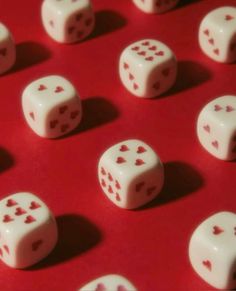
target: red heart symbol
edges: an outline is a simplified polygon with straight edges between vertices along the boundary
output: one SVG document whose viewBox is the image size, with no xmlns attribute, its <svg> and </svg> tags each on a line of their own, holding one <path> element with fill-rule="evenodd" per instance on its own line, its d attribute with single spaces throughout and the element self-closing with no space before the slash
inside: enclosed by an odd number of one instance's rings
<svg viewBox="0 0 236 291">
<path fill-rule="evenodd" d="M 110 194 L 113 194 L 113 190 L 111 186 L 109 184 L 108 191 Z"/>
<path fill-rule="evenodd" d="M 101 171 L 101 173 L 102 175 L 106 175 L 106 172 L 104 168 L 102 166 Z"/>
<path fill-rule="evenodd" d="M 84 31 L 80 30 L 78 31 L 77 32 L 77 38 L 79 39 L 83 37 L 84 33 Z"/>
<path fill-rule="evenodd" d="M 35 117 L 33 112 L 30 112 L 29 115 L 31 119 L 35 120 Z"/>
<path fill-rule="evenodd" d="M 203 128 L 206 132 L 210 133 L 210 126 L 209 125 L 205 125 L 204 127 L 203 125 Z"/>
<path fill-rule="evenodd" d="M 122 157 L 118 157 L 116 161 L 116 163 L 121 164 L 126 162 L 126 160 Z"/>
<path fill-rule="evenodd" d="M 68 124 L 64 124 L 62 125 L 61 126 L 61 132 L 63 133 L 68 130 L 69 126 Z"/>
<path fill-rule="evenodd" d="M 218 140 L 217 142 L 216 140 L 212 142 L 212 146 L 216 148 L 217 150 L 219 145 L 218 142 Z"/>
<path fill-rule="evenodd" d="M 170 72 L 170 68 L 165 68 L 167 69 L 162 70 L 162 74 L 166 77 L 168 76 Z"/>
<path fill-rule="evenodd" d="M 148 48 L 149 50 L 154 51 L 158 48 L 156 46 L 152 46 Z"/>
<path fill-rule="evenodd" d="M 56 93 L 60 93 L 60 92 L 64 91 L 64 88 L 60 86 L 57 86 L 54 92 Z"/>
<path fill-rule="evenodd" d="M 43 240 L 41 239 L 39 240 L 38 240 L 32 243 L 32 251 L 37 251 L 42 244 L 43 244 Z"/>
<path fill-rule="evenodd" d="M 219 111 L 222 110 L 222 107 L 218 105 L 215 105 L 214 108 L 215 111 Z"/>
<path fill-rule="evenodd" d="M 135 82 L 133 85 L 134 90 L 137 90 L 139 87 Z"/>
<path fill-rule="evenodd" d="M 128 290 L 125 286 L 121 285 L 120 284 L 117 288 L 117 291 L 128 291 Z"/>
<path fill-rule="evenodd" d="M 30 216 L 27 216 L 24 222 L 24 223 L 29 224 L 36 221 L 36 220 L 33 216 L 29 215 Z"/>
<path fill-rule="evenodd" d="M 3 247 L 8 254 L 10 253 L 9 248 L 7 245 L 3 245 Z"/>
<path fill-rule="evenodd" d="M 34 210 L 39 208 L 42 206 L 40 204 L 34 201 L 32 201 L 29 208 L 32 210 Z"/>
<path fill-rule="evenodd" d="M 83 15 L 84 14 L 80 13 L 76 15 L 76 21 L 80 21 L 83 16 Z"/>
<path fill-rule="evenodd" d="M 6 56 L 7 52 L 7 49 L 6 48 L 2 48 L 1 50 L 0 48 L 0 55 L 5 56 Z"/>
<path fill-rule="evenodd" d="M 160 51 L 154 54 L 157 56 L 164 56 L 164 52 L 162 51 Z"/>
<path fill-rule="evenodd" d="M 72 26 L 68 28 L 68 33 L 71 34 L 75 31 L 76 27 L 75 29 L 75 26 Z"/>
<path fill-rule="evenodd" d="M 137 184 L 136 184 L 135 188 L 136 192 L 142 191 L 141 190 L 145 184 L 145 182 L 141 181 L 143 182 L 141 182 Z"/>
<path fill-rule="evenodd" d="M 129 150 L 128 146 L 125 145 L 121 145 L 120 149 L 118 150 L 122 152 L 129 151 Z"/>
<path fill-rule="evenodd" d="M 218 235 L 222 233 L 223 231 L 224 233 L 224 230 L 218 226 L 214 226 L 213 229 L 213 233 L 214 235 Z"/>
<path fill-rule="evenodd" d="M 131 48 L 132 50 L 137 51 L 139 50 L 139 46 L 134 46 L 136 47 Z"/>
<path fill-rule="evenodd" d="M 0 256 L 2 257 L 3 256 L 3 252 L 1 248 L 0 249 Z"/>
<path fill-rule="evenodd" d="M 98 283 L 100 284 L 97 284 L 95 291 L 107 291 L 107 290 L 104 284 L 102 283 Z"/>
<path fill-rule="evenodd" d="M 38 91 L 42 91 L 47 89 L 47 87 L 46 86 L 41 84 L 40 86 L 39 84 Z"/>
<path fill-rule="evenodd" d="M 232 106 L 226 106 L 226 112 L 231 112 L 235 110 Z"/>
<path fill-rule="evenodd" d="M 133 75 L 129 73 L 129 80 L 133 80 L 134 78 L 134 76 Z"/>
<path fill-rule="evenodd" d="M 158 80 L 153 86 L 153 87 L 155 90 L 159 90 L 160 88 L 160 82 Z"/>
<path fill-rule="evenodd" d="M 123 66 L 125 70 L 129 69 L 129 65 L 126 63 L 124 63 Z"/>
<path fill-rule="evenodd" d="M 144 59 L 147 61 L 153 61 L 155 59 L 151 56 Z"/>
<path fill-rule="evenodd" d="M 152 186 L 154 187 L 149 187 L 147 190 L 147 196 L 149 196 L 156 190 L 156 186 Z"/>
<path fill-rule="evenodd" d="M 102 179 L 101 182 L 102 187 L 106 187 L 106 184 L 104 179 Z"/>
<path fill-rule="evenodd" d="M 111 181 L 112 183 L 113 179 L 113 178 L 110 173 L 108 173 L 108 177 L 109 181 Z"/>
<path fill-rule="evenodd" d="M 210 272 L 212 270 L 212 266 L 210 261 L 208 260 L 204 260 L 206 261 L 202 261 L 202 263 Z"/>
<path fill-rule="evenodd" d="M 135 164 L 136 166 L 140 166 L 146 163 L 141 159 L 136 159 Z"/>
<path fill-rule="evenodd" d="M 90 26 L 93 22 L 93 18 L 90 18 L 85 20 L 85 24 L 86 26 Z"/>
<path fill-rule="evenodd" d="M 209 43 L 213 45 L 214 45 L 214 39 L 212 38 L 208 40 Z"/>
<path fill-rule="evenodd" d="M 73 119 L 74 119 L 79 115 L 79 111 L 77 110 L 72 112 L 71 111 L 70 118 Z"/>
<path fill-rule="evenodd" d="M 62 114 L 68 109 L 68 105 L 67 107 L 66 105 L 59 108 L 59 113 Z"/>
<path fill-rule="evenodd" d="M 54 27 L 54 23 L 52 19 L 51 21 L 50 19 L 49 24 L 51 27 Z"/>
<path fill-rule="evenodd" d="M 140 43 L 144 46 L 149 46 L 150 42 L 149 44 L 149 41 L 144 41 L 146 42 Z"/>
<path fill-rule="evenodd" d="M 3 222 L 6 223 L 13 221 L 15 220 L 9 215 L 4 215 Z"/>
<path fill-rule="evenodd" d="M 207 29 L 203 31 L 204 34 L 208 36 L 209 36 L 209 30 Z"/>
<path fill-rule="evenodd" d="M 116 192 L 116 197 L 115 197 L 118 202 L 121 201 L 120 195 L 117 193 Z"/>
<path fill-rule="evenodd" d="M 138 154 L 141 154 L 147 151 L 143 146 L 138 146 L 137 151 Z"/>
<path fill-rule="evenodd" d="M 118 181 L 116 179 L 115 183 L 115 187 L 119 190 L 121 189 L 121 187 Z"/>
<path fill-rule="evenodd" d="M 215 49 L 214 51 L 213 49 L 214 54 L 219 55 L 219 49 Z"/>
<path fill-rule="evenodd" d="M 145 56 L 146 54 L 146 52 L 144 51 L 140 51 L 142 52 L 138 52 L 138 55 Z"/>
<path fill-rule="evenodd" d="M 230 20 L 234 19 L 234 17 L 230 15 L 226 15 L 225 18 L 226 21 L 230 21 Z"/>
<path fill-rule="evenodd" d="M 17 205 L 18 204 L 15 200 L 11 199 L 8 199 L 6 205 L 7 207 L 11 207 Z"/>
<path fill-rule="evenodd" d="M 54 120 L 50 121 L 50 128 L 53 128 L 51 129 L 55 128 L 58 123 L 58 120 Z"/>
<path fill-rule="evenodd" d="M 26 211 L 20 207 L 17 207 L 15 213 L 16 216 L 18 216 L 22 215 L 26 213 Z"/>
</svg>

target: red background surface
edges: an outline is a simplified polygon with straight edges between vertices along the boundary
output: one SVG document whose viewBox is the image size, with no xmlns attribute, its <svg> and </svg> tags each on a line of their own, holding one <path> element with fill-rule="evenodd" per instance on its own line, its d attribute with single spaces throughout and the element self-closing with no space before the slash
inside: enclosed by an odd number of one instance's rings
<svg viewBox="0 0 236 291">
<path fill-rule="evenodd" d="M 226 210 L 236 212 L 235 162 L 223 162 L 209 155 L 199 144 L 195 132 L 196 117 L 206 102 L 223 94 L 236 94 L 236 66 L 216 63 L 206 57 L 199 49 L 197 38 L 198 27 L 202 17 L 214 8 L 225 5 L 236 5 L 236 0 L 181 1 L 176 9 L 162 15 L 150 15 L 142 13 L 129 0 L 93 0 L 97 23 L 94 33 L 82 43 L 67 45 L 58 44 L 49 38 L 41 25 L 40 14 L 40 0 L 13 1 L 0 0 L 0 20 L 10 28 L 16 41 L 17 59 L 15 67 L 8 73 L 0 77 L 0 198 L 19 191 L 32 191 L 47 203 L 57 218 L 59 230 L 59 242 L 54 251 L 42 262 L 26 270 L 14 270 L 0 263 L 0 288 L 5 291 L 12 290 L 22 291 L 43 290 L 76 290 L 95 277 L 110 273 L 118 273 L 130 279 L 140 291 L 171 290 L 213 290 L 193 272 L 188 259 L 188 244 L 192 231 L 203 219 L 216 212 Z M 103 194 L 97 180 L 97 162 L 104 150 L 115 143 L 130 138 L 139 138 L 151 145 L 159 154 L 164 164 L 166 181 L 162 193 L 151 203 L 141 209 L 130 211 L 120 209 L 112 204 Z M 40 77 L 51 74 L 60 74 L 72 81 L 80 93 L 84 110 L 82 123 L 77 130 L 65 137 L 54 140 L 43 139 L 34 134 L 25 123 L 21 108 L 21 92 L 28 83 Z M 132 42 L 144 38 L 153 38 L 165 42 L 175 53 L 179 62 L 179 70 L 176 84 L 169 92 L 156 99 L 142 100 L 130 95 L 120 83 L 118 73 L 118 60 L 122 49 Z"/>
</svg>

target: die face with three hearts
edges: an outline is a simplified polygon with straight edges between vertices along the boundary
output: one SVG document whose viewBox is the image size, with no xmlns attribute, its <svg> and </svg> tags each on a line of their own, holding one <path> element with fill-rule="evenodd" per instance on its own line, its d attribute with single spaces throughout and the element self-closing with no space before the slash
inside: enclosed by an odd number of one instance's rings
<svg viewBox="0 0 236 291">
<path fill-rule="evenodd" d="M 127 90 L 135 96 L 145 98 L 152 98 L 160 95 L 170 89 L 175 82 L 177 73 L 177 62 L 174 54 L 165 44 L 159 41 L 151 39 L 146 39 L 144 40 L 138 41 L 130 45 L 124 49 L 120 57 L 119 64 L 119 73 L 121 81 Z"/>
<path fill-rule="evenodd" d="M 24 116 L 28 124 L 35 133 L 42 137 L 51 138 L 59 137 L 73 130 L 81 122 L 82 112 L 81 102 L 75 88 L 68 80 L 60 76 L 48 76 L 39 79 L 29 84 L 25 89 L 22 95 L 22 104 Z"/>
<path fill-rule="evenodd" d="M 14 41 L 12 36 L 8 28 L 2 23 L 0 23 L 0 74 L 2 74 L 9 70 L 14 64 L 16 59 L 16 51 Z"/>
<path fill-rule="evenodd" d="M 139 207 L 154 199 L 159 193 L 163 185 L 164 177 L 164 173 L 163 166 L 158 156 L 151 147 L 142 141 L 138 140 L 126 140 L 115 145 L 106 150 L 100 159 L 98 167 L 98 175 L 101 186 L 105 194 L 113 203 L 122 208 L 131 209 Z"/>
<path fill-rule="evenodd" d="M 220 212 L 211 216 L 204 221 L 196 228 L 191 237 L 189 245 L 189 256 L 192 266 L 199 276 L 212 286 L 219 289 L 231 289 L 236 288 L 236 214 L 229 212 Z"/>
<path fill-rule="evenodd" d="M 108 290 L 117 291 L 137 291 L 136 287 L 128 280 L 124 277 L 116 274 L 109 274 L 111 275 L 106 275 L 96 279 L 88 283 L 77 291 L 104 291 Z"/>
<path fill-rule="evenodd" d="M 133 0 L 133 3 L 141 10 L 146 13 L 163 13 L 168 11 L 176 6 L 179 1 L 180 0 Z"/>
<path fill-rule="evenodd" d="M 0 211 L 1 215 L 0 226 L 0 259 L 9 266 L 15 268 L 25 268 L 36 263 L 48 255 L 54 247 L 57 241 L 57 227 L 56 222 L 52 214 L 44 202 L 36 196 L 31 193 L 25 192 L 13 194 L 5 198 L 0 201 Z"/>
<path fill-rule="evenodd" d="M 208 103 L 201 111 L 198 117 L 197 124 L 197 132 L 198 138 L 202 146 L 210 153 L 214 156 L 220 159 L 225 160 L 232 160 L 236 158 L 236 96 L 227 95 L 215 99 Z"/>
<path fill-rule="evenodd" d="M 226 7 L 218 8 L 212 11 L 205 16 L 201 22 L 199 29 L 199 43 L 202 50 L 207 56 L 214 60 L 218 62 L 225 63 L 230 63 L 236 61 L 236 7 Z"/>
<path fill-rule="evenodd" d="M 93 9 L 90 0 L 44 0 L 42 4 L 41 11 L 41 16 L 43 25 L 48 35 L 56 41 L 62 43 L 72 43 L 80 41 L 89 35 L 92 31 L 95 23 L 95 19 Z"/>
</svg>

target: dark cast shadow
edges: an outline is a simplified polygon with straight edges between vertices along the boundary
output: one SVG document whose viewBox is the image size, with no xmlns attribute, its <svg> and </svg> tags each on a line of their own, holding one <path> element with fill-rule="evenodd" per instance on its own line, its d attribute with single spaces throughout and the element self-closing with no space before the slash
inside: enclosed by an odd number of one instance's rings
<svg viewBox="0 0 236 291">
<path fill-rule="evenodd" d="M 13 157 L 7 150 L 2 147 L 0 147 L 0 173 L 5 171 L 12 167 L 13 165 L 14 167 L 15 162 Z"/>
</svg>

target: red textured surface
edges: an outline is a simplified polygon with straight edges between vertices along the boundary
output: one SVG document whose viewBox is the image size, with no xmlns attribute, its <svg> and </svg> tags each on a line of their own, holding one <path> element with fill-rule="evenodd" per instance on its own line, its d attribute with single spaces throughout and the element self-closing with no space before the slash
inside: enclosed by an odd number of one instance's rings
<svg viewBox="0 0 236 291">
<path fill-rule="evenodd" d="M 44 200 L 56 215 L 59 228 L 59 241 L 56 248 L 47 259 L 27 270 L 13 270 L 0 263 L 0 281 L 1 291 L 76 290 L 95 277 L 110 273 L 118 273 L 127 277 L 142 291 L 169 290 L 213 290 L 192 271 L 187 252 L 190 235 L 199 222 L 215 212 L 227 210 L 236 212 L 235 178 L 236 172 L 235 162 L 225 162 L 215 159 L 202 149 L 196 138 L 195 125 L 198 113 L 207 101 L 222 95 L 236 93 L 236 64 L 224 65 L 213 62 L 200 51 L 197 40 L 198 26 L 203 16 L 213 8 L 224 5 L 236 5 L 236 0 L 181 1 L 176 9 L 162 15 L 148 15 L 141 12 L 129 0 L 93 0 L 97 23 L 95 31 L 86 41 L 73 45 L 61 45 L 50 39 L 44 31 L 40 19 L 40 1 L 34 0 L 16 1 L 1 1 L 0 18 L 10 29 L 14 35 L 17 47 L 17 62 L 13 70 L 0 77 L 0 130 L 1 134 L 0 151 L 0 197 L 20 191 L 31 191 Z M 97 161 L 104 150 L 115 143 L 130 138 L 140 138 L 152 146 L 158 153 L 164 163 L 166 179 L 164 189 L 157 199 L 141 209 L 133 211 L 120 210 L 104 197 L 97 180 Z M 52 140 L 43 139 L 35 135 L 25 123 L 21 108 L 21 92 L 28 83 L 39 77 L 50 74 L 62 74 L 74 83 L 83 100 L 84 116 L 81 126 L 74 132 L 63 138 Z M 176 85 L 165 95 L 153 100 L 142 100 L 130 95 L 121 84 L 117 73 L 119 54 L 126 45 L 141 38 L 155 38 L 162 41 L 172 48 L 179 60 L 179 71 Z"/>
</svg>

